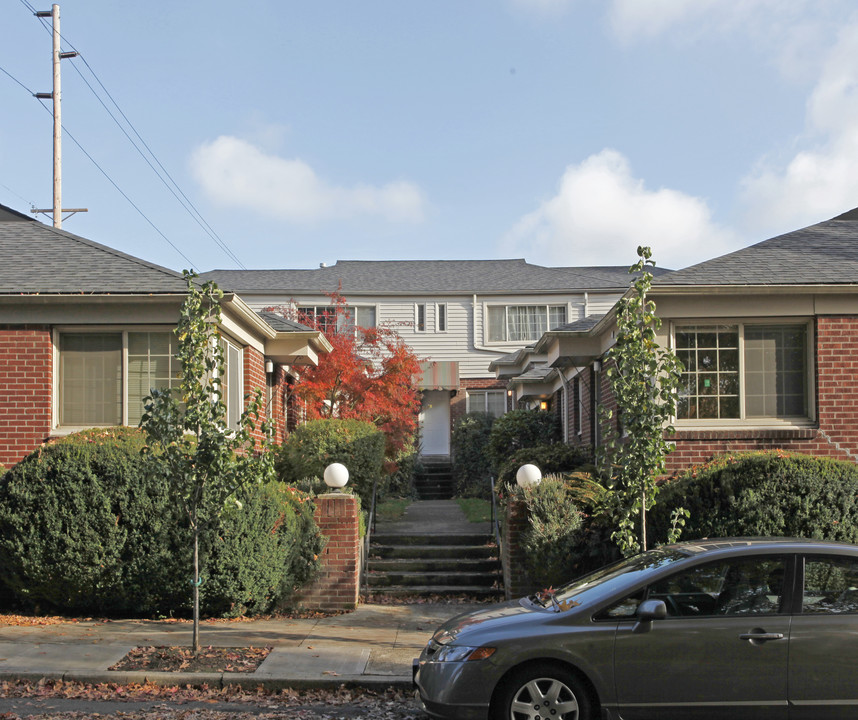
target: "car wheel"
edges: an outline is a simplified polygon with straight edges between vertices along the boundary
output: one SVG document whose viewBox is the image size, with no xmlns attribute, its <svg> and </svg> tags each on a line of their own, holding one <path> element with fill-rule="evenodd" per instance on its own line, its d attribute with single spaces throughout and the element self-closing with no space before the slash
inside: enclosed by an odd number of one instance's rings
<svg viewBox="0 0 858 720">
<path fill-rule="evenodd" d="M 592 705 L 588 694 L 581 681 L 572 673 L 562 668 L 546 664 L 540 664 L 523 669 L 507 679 L 500 689 L 494 704 L 493 720 L 591 720 Z"/>
</svg>

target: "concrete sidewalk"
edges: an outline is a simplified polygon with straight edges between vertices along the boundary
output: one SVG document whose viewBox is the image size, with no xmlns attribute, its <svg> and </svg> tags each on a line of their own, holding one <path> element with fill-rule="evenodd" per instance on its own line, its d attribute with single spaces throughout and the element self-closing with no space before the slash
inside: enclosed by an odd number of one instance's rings
<svg viewBox="0 0 858 720">
<path fill-rule="evenodd" d="M 363 604 L 351 613 L 321 618 L 235 621 L 203 621 L 200 633 L 201 644 L 224 647 L 271 646 L 273 650 L 254 673 L 119 672 L 107 670 L 135 647 L 190 645 L 192 624 L 184 622 L 127 620 L 67 622 L 53 625 L 33 626 L 0 625 L 0 681 L 56 679 L 89 683 L 155 683 L 163 685 L 262 686 L 268 689 L 322 687 L 335 687 L 342 684 L 381 688 L 411 685 L 411 664 L 438 625 L 451 616 L 487 605 L 430 603 L 402 605 Z"/>
</svg>

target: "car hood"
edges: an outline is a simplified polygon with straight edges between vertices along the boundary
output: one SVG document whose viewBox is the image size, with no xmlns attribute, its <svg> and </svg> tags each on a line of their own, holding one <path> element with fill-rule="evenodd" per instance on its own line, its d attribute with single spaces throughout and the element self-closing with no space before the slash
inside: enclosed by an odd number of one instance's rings
<svg viewBox="0 0 858 720">
<path fill-rule="evenodd" d="M 461 614 L 448 620 L 437 629 L 433 637 L 440 644 L 454 643 L 460 645 L 479 644 L 482 638 L 489 635 L 494 639 L 498 639 L 504 635 L 505 631 L 520 627 L 522 623 L 542 621 L 554 614 L 529 608 L 520 601 L 516 600 L 484 609 Z"/>
</svg>

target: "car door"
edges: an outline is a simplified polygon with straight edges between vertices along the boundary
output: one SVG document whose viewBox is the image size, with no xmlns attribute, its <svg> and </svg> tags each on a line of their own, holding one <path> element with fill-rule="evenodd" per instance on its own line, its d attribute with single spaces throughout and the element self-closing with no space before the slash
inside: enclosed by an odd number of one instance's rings
<svg viewBox="0 0 858 720">
<path fill-rule="evenodd" d="M 800 604 L 793 619 L 790 643 L 789 681 L 790 720 L 852 720 L 858 716 L 858 558 L 842 555 L 809 555 L 802 560 L 802 590 Z"/>
<path fill-rule="evenodd" d="M 655 582 L 646 591 L 646 599 L 663 599 L 669 616 L 649 623 L 619 622 L 615 645 L 615 672 L 618 706 L 624 720 L 699 720 L 728 717 L 732 720 L 787 720 L 787 680 L 790 616 L 785 612 L 784 579 L 792 564 L 790 557 L 767 555 L 724 559 L 700 565 Z"/>
</svg>

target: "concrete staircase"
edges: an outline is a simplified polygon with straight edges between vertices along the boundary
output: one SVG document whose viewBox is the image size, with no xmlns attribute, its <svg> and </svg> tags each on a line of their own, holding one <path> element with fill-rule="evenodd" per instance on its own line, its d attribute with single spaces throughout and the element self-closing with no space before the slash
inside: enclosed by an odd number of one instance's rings
<svg viewBox="0 0 858 720">
<path fill-rule="evenodd" d="M 457 504 L 450 500 L 416 501 L 409 508 L 404 521 L 380 525 L 372 535 L 367 566 L 365 593 L 371 600 L 373 595 L 404 596 L 466 596 L 497 599 L 503 599 L 502 576 L 497 547 L 486 523 L 468 523 Z"/>
<path fill-rule="evenodd" d="M 454 491 L 451 462 L 448 457 L 440 457 L 436 458 L 424 456 L 421 460 L 422 469 L 415 474 L 415 486 L 418 496 L 421 500 L 448 500 L 453 497 Z"/>
</svg>

